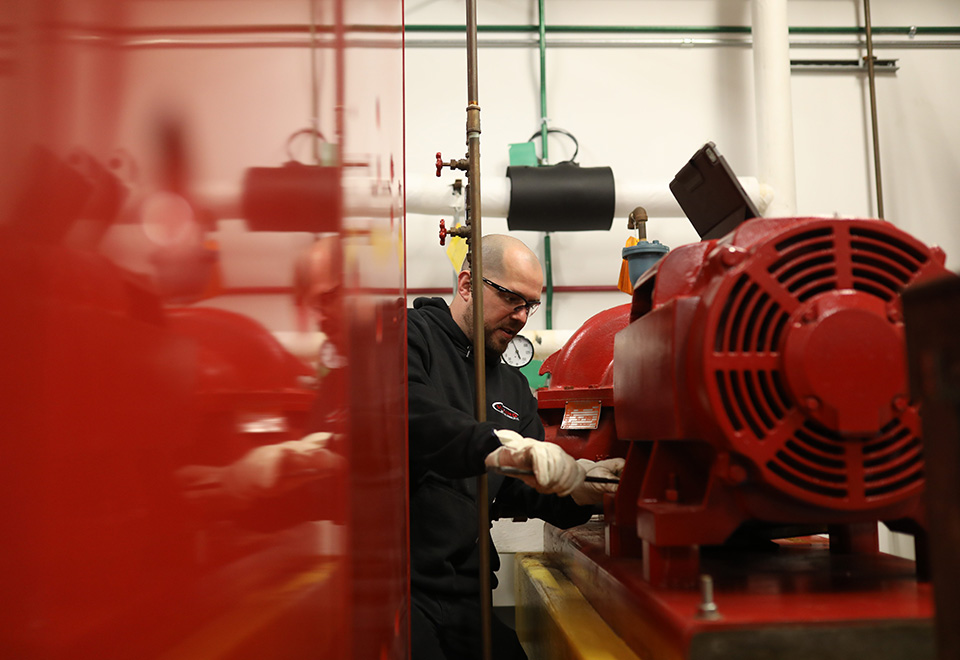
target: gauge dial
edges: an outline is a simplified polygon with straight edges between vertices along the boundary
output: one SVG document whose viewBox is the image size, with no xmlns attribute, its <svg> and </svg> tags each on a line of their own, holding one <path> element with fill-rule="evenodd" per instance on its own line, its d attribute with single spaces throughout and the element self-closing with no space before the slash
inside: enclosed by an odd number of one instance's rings
<svg viewBox="0 0 960 660">
<path fill-rule="evenodd" d="M 533 360 L 534 354 L 534 346 L 531 340 L 524 336 L 520 335 L 516 335 L 507 346 L 502 356 L 503 361 L 509 365 L 519 368 L 527 365 Z"/>
</svg>

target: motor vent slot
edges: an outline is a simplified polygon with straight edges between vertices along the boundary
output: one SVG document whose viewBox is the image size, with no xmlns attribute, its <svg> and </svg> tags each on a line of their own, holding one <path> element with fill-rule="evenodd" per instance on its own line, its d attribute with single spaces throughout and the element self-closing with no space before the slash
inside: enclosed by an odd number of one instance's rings
<svg viewBox="0 0 960 660">
<path fill-rule="evenodd" d="M 827 227 L 802 232 L 777 244 L 776 248 L 782 255 L 767 268 L 768 272 L 791 294 L 802 302 L 820 293 L 838 289 L 838 273 L 836 265 L 836 251 L 832 228 Z"/>
<path fill-rule="evenodd" d="M 736 430 L 740 431 L 749 428 L 756 440 L 762 440 L 774 430 L 785 416 L 790 407 L 788 400 L 773 385 L 774 373 L 764 370 L 725 371 L 719 370 L 714 374 L 726 414 Z"/>
<path fill-rule="evenodd" d="M 855 290 L 866 292 L 888 301 L 893 300 L 920 269 L 928 257 L 903 241 L 891 236 L 862 227 L 850 227 L 850 248 L 852 268 L 852 285 Z"/>
</svg>

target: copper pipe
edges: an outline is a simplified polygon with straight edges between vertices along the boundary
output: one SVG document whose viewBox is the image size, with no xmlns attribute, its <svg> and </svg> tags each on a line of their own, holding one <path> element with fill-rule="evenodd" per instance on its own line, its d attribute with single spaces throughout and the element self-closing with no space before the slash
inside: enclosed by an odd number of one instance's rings
<svg viewBox="0 0 960 660">
<path fill-rule="evenodd" d="M 468 97 L 466 131 L 468 168 L 467 203 L 468 223 L 471 228 L 470 249 L 474 328 L 473 347 L 474 355 L 476 420 L 481 424 L 486 418 L 485 348 L 484 317 L 483 311 L 481 239 L 482 235 L 480 183 L 480 108 L 478 102 L 477 40 L 476 0 L 466 0 L 466 26 Z M 478 534 L 482 655 L 483 660 L 492 660 L 492 602 L 488 481 L 485 473 L 477 477 Z"/>
</svg>

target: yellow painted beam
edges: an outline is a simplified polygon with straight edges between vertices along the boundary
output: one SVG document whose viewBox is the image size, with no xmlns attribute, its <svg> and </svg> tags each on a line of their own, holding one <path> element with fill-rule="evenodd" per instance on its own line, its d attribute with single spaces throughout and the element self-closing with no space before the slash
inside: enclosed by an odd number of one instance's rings
<svg viewBox="0 0 960 660">
<path fill-rule="evenodd" d="M 278 652 L 277 658 L 285 653 L 277 644 L 289 644 L 299 657 L 305 657 L 312 652 L 318 657 L 328 657 L 327 652 L 337 652 L 343 631 L 324 631 L 324 610 L 340 607 L 347 564 L 337 560 L 321 560 L 314 566 L 284 580 L 266 585 L 243 596 L 230 608 L 192 633 L 160 656 L 159 660 L 233 660 L 265 656 L 259 653 L 259 647 L 265 646 L 261 638 L 267 639 L 266 646 Z M 298 620 L 304 639 L 294 639 L 295 635 L 283 633 L 289 619 Z M 318 618 L 316 625 L 306 629 L 302 624 L 313 618 Z"/>
<path fill-rule="evenodd" d="M 517 632 L 530 660 L 644 660 L 630 649 L 621 638 L 617 636 L 587 601 L 582 594 L 563 573 L 551 564 L 547 555 L 540 553 L 521 553 L 516 556 L 516 616 Z"/>
</svg>

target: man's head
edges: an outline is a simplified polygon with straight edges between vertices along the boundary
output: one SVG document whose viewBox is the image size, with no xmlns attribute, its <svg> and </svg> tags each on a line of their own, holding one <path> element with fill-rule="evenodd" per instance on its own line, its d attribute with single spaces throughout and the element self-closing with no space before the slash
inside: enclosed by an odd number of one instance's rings
<svg viewBox="0 0 960 660">
<path fill-rule="evenodd" d="M 484 315 L 483 326 L 486 350 L 492 354 L 501 355 L 510 341 L 526 324 L 530 311 L 539 303 L 543 282 L 542 268 L 535 254 L 521 241 L 507 235 L 489 235 L 482 238 L 481 252 L 483 281 L 475 281 L 466 261 L 458 276 L 457 290 L 450 307 L 453 318 L 471 341 L 474 335 L 473 298 L 474 293 L 484 296 Z"/>
<path fill-rule="evenodd" d="M 332 235 L 320 238 L 306 251 L 299 257 L 295 265 L 294 280 L 294 293 L 297 304 L 312 312 L 321 329 L 329 339 L 337 341 L 341 326 L 341 311 L 342 251 L 339 237 Z"/>
</svg>

